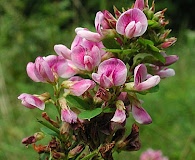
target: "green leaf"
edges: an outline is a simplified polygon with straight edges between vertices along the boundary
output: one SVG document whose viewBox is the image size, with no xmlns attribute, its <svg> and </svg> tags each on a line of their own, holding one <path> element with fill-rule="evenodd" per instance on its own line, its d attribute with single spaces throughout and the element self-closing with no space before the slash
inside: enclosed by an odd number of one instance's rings
<svg viewBox="0 0 195 160">
<path fill-rule="evenodd" d="M 160 28 L 160 25 L 157 21 L 153 20 L 148 20 L 148 27 L 155 28 Z"/>
<path fill-rule="evenodd" d="M 89 104 L 87 102 L 80 98 L 76 96 L 71 95 L 67 95 L 65 98 L 67 102 L 70 107 L 74 107 L 80 109 L 86 110 L 89 109 Z"/>
<path fill-rule="evenodd" d="M 78 116 L 79 118 L 84 119 L 90 119 L 98 115 L 102 112 L 102 109 L 100 108 L 96 108 L 92 110 L 86 110 L 81 112 Z"/>
<path fill-rule="evenodd" d="M 167 62 L 166 61 L 164 56 L 159 52 L 153 52 L 152 55 L 158 60 L 163 63 Z"/>
<path fill-rule="evenodd" d="M 103 109 L 103 113 L 112 113 L 116 111 L 114 110 L 116 109 L 112 108 L 106 107 L 108 108 Z"/>
<path fill-rule="evenodd" d="M 140 53 L 136 55 L 135 56 L 133 59 L 133 65 L 136 65 L 138 63 L 143 62 L 143 61 L 148 63 L 154 61 L 155 61 L 155 59 L 153 55 L 146 53 Z"/>
<path fill-rule="evenodd" d="M 115 53 L 122 53 L 124 51 L 121 49 L 106 49 L 108 48 L 104 49 L 108 52 Z"/>
<path fill-rule="evenodd" d="M 43 128 L 40 128 L 42 132 L 48 135 L 55 136 L 57 137 L 59 135 L 57 133 L 50 129 L 45 127 L 41 127 Z"/>
<path fill-rule="evenodd" d="M 145 46 L 150 45 L 154 45 L 153 41 L 146 39 L 140 37 L 138 40 L 138 42 Z"/>
<path fill-rule="evenodd" d="M 148 45 L 149 47 L 152 51 L 159 52 L 159 49 L 153 45 L 149 44 Z"/>
<path fill-rule="evenodd" d="M 114 38 L 115 37 L 109 36 L 111 37 L 105 37 L 102 41 L 102 42 L 105 47 L 111 49 L 109 48 L 118 49 L 120 48 L 120 46 L 116 41 Z"/>
</svg>

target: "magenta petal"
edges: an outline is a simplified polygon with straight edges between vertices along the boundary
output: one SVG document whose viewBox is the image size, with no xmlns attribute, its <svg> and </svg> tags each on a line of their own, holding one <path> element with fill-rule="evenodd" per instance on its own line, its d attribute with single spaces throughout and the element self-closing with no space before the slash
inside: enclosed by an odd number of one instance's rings
<svg viewBox="0 0 195 160">
<path fill-rule="evenodd" d="M 37 97 L 26 93 L 21 94 L 18 98 L 19 99 L 23 102 L 20 102 L 26 107 L 31 109 L 38 108 L 41 110 L 44 110 L 45 109 L 45 105 L 44 102 Z"/>
<path fill-rule="evenodd" d="M 137 85 L 145 80 L 146 80 L 147 74 L 147 69 L 145 65 L 143 64 L 139 64 L 139 65 L 135 67 L 134 72 L 134 81 L 135 85 Z"/>
<path fill-rule="evenodd" d="M 149 124 L 153 121 L 152 120 L 150 116 L 146 111 L 144 108 L 135 106 L 133 104 L 132 109 L 132 114 L 134 118 L 136 121 L 137 122 L 141 124 Z"/>
<path fill-rule="evenodd" d="M 115 113 L 112 119 L 111 120 L 111 121 L 119 123 L 123 123 L 126 119 L 126 117 L 125 110 L 123 110 L 117 109 L 115 112 Z"/>
</svg>

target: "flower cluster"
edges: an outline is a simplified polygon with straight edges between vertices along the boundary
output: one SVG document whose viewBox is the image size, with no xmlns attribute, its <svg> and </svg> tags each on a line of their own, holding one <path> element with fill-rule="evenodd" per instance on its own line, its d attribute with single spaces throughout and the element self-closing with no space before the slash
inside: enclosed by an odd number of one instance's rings
<svg viewBox="0 0 195 160">
<path fill-rule="evenodd" d="M 23 93 L 18 97 L 26 107 L 32 109 L 37 108 L 41 110 L 46 110 L 46 104 L 51 103 L 56 107 L 57 113 L 57 120 L 53 120 L 46 112 L 42 112 L 42 120 L 37 121 L 45 126 L 38 138 L 34 135 L 26 138 L 22 142 L 27 145 L 33 144 L 34 148 L 40 155 L 45 154 L 43 156 L 58 159 L 88 159 L 101 157 L 106 160 L 113 159 L 112 155 L 113 149 L 118 152 L 123 150 L 130 151 L 138 150 L 140 147 L 138 124 L 148 124 L 152 122 L 152 119 L 142 105 L 143 101 L 137 95 L 151 93 L 158 90 L 159 82 L 163 79 L 175 75 L 174 70 L 167 67 L 178 60 L 178 56 L 174 55 L 168 55 L 164 50 L 174 44 L 176 40 L 174 37 L 168 38 L 170 31 L 164 27 L 169 23 L 165 19 L 164 14 L 165 10 L 155 12 L 154 2 L 150 8 L 147 1 L 141 0 L 136 0 L 132 7 L 126 10 L 120 11 L 114 6 L 114 15 L 107 10 L 97 12 L 95 19 L 95 26 L 96 32 L 92 32 L 86 28 L 79 27 L 75 29 L 76 35 L 72 43 L 70 48 L 62 44 L 58 44 L 54 46 L 55 55 L 50 55 L 46 57 L 37 57 L 35 62 L 29 62 L 26 68 L 28 76 L 34 81 L 51 84 L 54 90 L 53 95 L 47 92 L 40 95 L 34 95 Z M 132 115 L 136 122 L 132 126 L 131 133 L 125 137 L 126 125 L 126 119 Z M 52 136 L 52 140 L 46 145 L 36 145 L 35 143 L 44 137 L 43 134 L 48 134 Z"/>
</svg>

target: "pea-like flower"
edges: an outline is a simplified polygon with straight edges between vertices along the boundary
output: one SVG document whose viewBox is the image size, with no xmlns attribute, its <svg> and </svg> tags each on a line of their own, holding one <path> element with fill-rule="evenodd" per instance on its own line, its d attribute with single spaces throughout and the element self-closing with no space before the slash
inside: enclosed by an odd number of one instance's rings
<svg viewBox="0 0 195 160">
<path fill-rule="evenodd" d="M 71 49 L 72 52 L 71 57 L 72 61 L 75 65 L 77 67 L 81 70 L 93 71 L 94 67 L 98 66 L 101 61 L 101 57 L 105 54 L 105 51 L 101 48 L 105 48 L 104 47 L 102 43 L 103 42 L 93 42 L 85 39 L 78 36 L 76 36 L 75 39 L 72 44 Z"/>
<path fill-rule="evenodd" d="M 44 101 L 43 101 L 39 98 L 36 96 L 30 94 L 24 93 L 23 93 L 17 98 L 19 99 L 23 102 L 20 103 L 26 107 L 32 109 L 37 108 L 41 110 L 44 110 L 45 109 L 45 105 Z"/>
<path fill-rule="evenodd" d="M 126 119 L 126 115 L 125 106 L 122 100 L 118 100 L 116 103 L 116 108 L 117 108 L 113 117 L 111 120 L 111 121 L 119 123 L 123 123 Z"/>
<path fill-rule="evenodd" d="M 116 31 L 120 34 L 126 36 L 127 38 L 138 37 L 144 34 L 147 29 L 148 24 L 147 19 L 145 15 L 141 10 L 137 8 L 132 8 L 134 9 L 130 9 L 121 14 L 116 24 Z"/>
<path fill-rule="evenodd" d="M 115 58 L 111 58 L 109 59 L 104 61 L 99 65 L 97 73 L 92 73 L 92 79 L 99 84 L 101 85 L 99 86 L 106 88 L 110 88 L 114 86 L 119 86 L 124 84 L 126 80 L 127 74 L 127 69 L 125 64 L 119 59 Z"/>
<path fill-rule="evenodd" d="M 152 76 L 148 76 L 147 69 L 145 65 L 143 64 L 138 65 L 136 68 L 135 66 L 134 73 L 134 84 L 133 88 L 138 91 L 141 91 L 149 89 L 157 85 L 160 81 L 160 77 L 158 75 Z"/>
<path fill-rule="evenodd" d="M 64 98 L 60 98 L 59 101 L 59 102 L 61 109 L 61 120 L 63 121 L 71 124 L 72 123 L 76 123 L 77 121 L 77 114 L 71 110 L 67 104 L 66 100 Z"/>
<path fill-rule="evenodd" d="M 46 60 L 45 61 L 43 57 L 37 57 L 35 61 L 35 63 L 30 62 L 28 63 L 26 68 L 28 76 L 34 81 L 37 82 L 54 83 L 55 81 L 55 77 L 49 65 Z"/>
<path fill-rule="evenodd" d="M 66 92 L 76 96 L 80 96 L 85 92 L 88 90 L 89 90 L 95 87 L 95 82 L 89 79 L 82 79 L 81 77 L 75 76 L 76 77 L 71 77 L 69 80 L 62 82 L 62 87 L 64 87 Z"/>
</svg>

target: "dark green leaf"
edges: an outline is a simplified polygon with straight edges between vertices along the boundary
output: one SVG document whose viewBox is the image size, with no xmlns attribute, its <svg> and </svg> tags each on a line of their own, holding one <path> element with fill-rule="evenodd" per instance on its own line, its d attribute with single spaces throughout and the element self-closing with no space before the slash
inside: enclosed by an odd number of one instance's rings
<svg viewBox="0 0 195 160">
<path fill-rule="evenodd" d="M 154 45 L 153 41 L 146 39 L 140 37 L 138 40 L 138 42 L 145 46 L 150 45 Z"/>
<path fill-rule="evenodd" d="M 109 48 L 117 49 L 121 48 L 119 44 L 118 44 L 114 38 L 115 37 L 107 37 L 103 39 L 102 42 L 106 48 L 111 49 Z"/>
<path fill-rule="evenodd" d="M 164 56 L 159 52 L 153 52 L 152 55 L 158 60 L 163 63 L 167 62 L 166 61 Z"/>
<path fill-rule="evenodd" d="M 92 110 L 86 110 L 81 112 L 78 116 L 79 118 L 84 119 L 90 119 L 98 115 L 102 112 L 102 109 L 100 108 L 96 108 Z"/>
<path fill-rule="evenodd" d="M 76 96 L 71 95 L 67 95 L 69 96 L 65 96 L 67 97 L 65 98 L 67 102 L 70 107 L 74 107 L 80 109 L 84 109 L 85 110 L 89 109 L 89 104 L 82 99 Z"/>
</svg>

